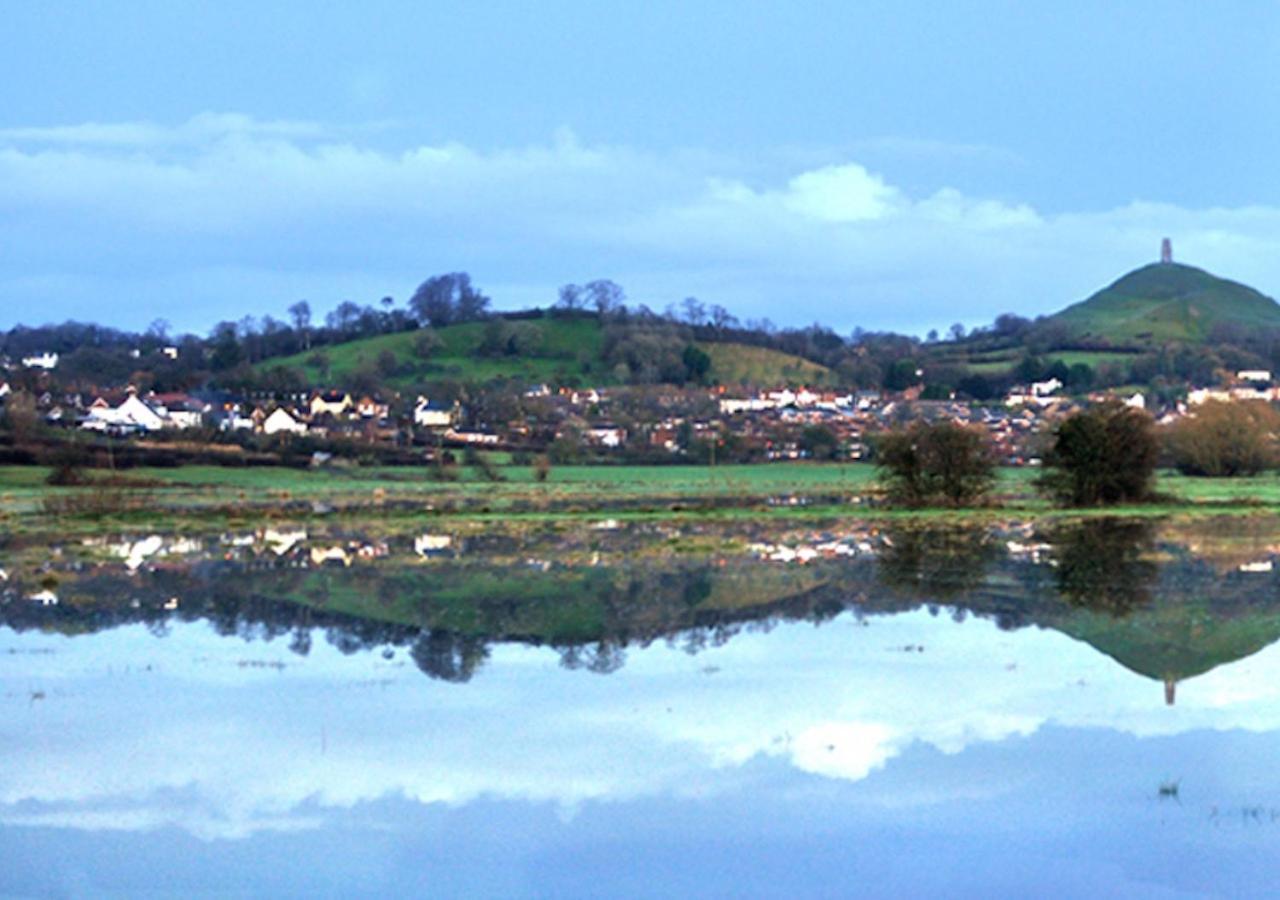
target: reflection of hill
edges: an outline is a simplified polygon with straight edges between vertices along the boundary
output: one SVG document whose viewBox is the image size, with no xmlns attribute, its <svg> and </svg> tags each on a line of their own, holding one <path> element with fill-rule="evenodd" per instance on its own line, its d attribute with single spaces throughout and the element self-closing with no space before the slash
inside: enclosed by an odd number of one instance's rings
<svg viewBox="0 0 1280 900">
<path fill-rule="evenodd" d="M 569 535 L 541 545 L 487 539 L 460 554 L 424 560 L 416 555 L 392 553 L 346 565 L 314 565 L 301 549 L 297 559 L 200 560 L 151 566 L 130 574 L 121 567 L 72 561 L 24 585 L 20 576 L 1 593 L 0 621 L 17 629 L 38 628 L 72 635 L 141 621 L 161 634 L 168 620 L 208 620 L 219 633 L 268 640 L 287 635 L 293 649 L 305 654 L 317 627 L 343 652 L 411 646 L 413 659 L 432 676 L 463 681 L 482 665 L 492 642 L 520 642 L 557 647 L 566 665 L 608 672 L 623 664 L 626 647 L 667 639 L 693 650 L 727 640 L 742 629 L 766 628 L 781 620 L 822 621 L 848 610 L 859 616 L 889 615 L 919 608 L 989 618 L 1007 630 L 1036 624 L 1084 641 L 1136 673 L 1159 680 L 1183 680 L 1258 651 L 1280 637 L 1276 577 L 1268 571 L 1226 572 L 1188 551 L 1185 534 L 1160 542 L 1144 524 L 1100 521 L 1062 527 L 1048 535 L 917 528 L 885 532 L 879 551 L 812 556 L 806 565 L 773 562 L 749 552 L 662 552 L 667 535 L 592 536 L 587 551 Z M 54 582 L 60 603 L 47 607 L 23 598 Z"/>
<path fill-rule="evenodd" d="M 1179 681 L 1203 674 L 1218 666 L 1251 656 L 1280 638 L 1280 605 L 1228 614 L 1201 603 L 1173 599 L 1119 619 L 1090 610 L 1077 610 L 1053 622 L 1051 627 L 1090 645 L 1132 671 L 1153 679 Z"/>
</svg>

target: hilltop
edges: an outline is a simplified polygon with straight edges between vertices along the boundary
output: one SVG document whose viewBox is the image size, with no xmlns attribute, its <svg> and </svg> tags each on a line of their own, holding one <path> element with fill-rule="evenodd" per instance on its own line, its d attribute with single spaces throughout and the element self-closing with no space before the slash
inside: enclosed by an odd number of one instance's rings
<svg viewBox="0 0 1280 900">
<path fill-rule="evenodd" d="M 347 384 L 362 371 L 376 371 L 385 383 L 402 390 L 427 381 L 449 380 L 477 384 L 508 378 L 528 383 L 612 385 L 621 381 L 616 363 L 607 357 L 605 330 L 594 315 L 527 319 L 496 319 L 506 331 L 505 341 L 494 347 L 493 329 L 488 322 L 467 322 L 431 329 L 433 347 L 423 348 L 421 329 L 333 343 L 309 351 L 265 359 L 254 367 L 263 373 L 280 368 L 296 372 L 307 385 Z M 777 350 L 739 343 L 698 340 L 690 343 L 708 356 L 707 381 L 715 383 L 768 385 L 805 383 L 815 385 L 830 383 L 832 371 L 816 362 Z"/>
<path fill-rule="evenodd" d="M 1100 291 L 1050 317 L 1049 321 L 1066 326 L 1075 338 L 1100 340 L 1115 344 L 1152 344 L 1170 342 L 1200 343 L 1233 326 L 1240 329 L 1280 328 L 1280 304 L 1252 288 L 1191 266 L 1174 263 L 1155 263 L 1130 272 Z"/>
</svg>

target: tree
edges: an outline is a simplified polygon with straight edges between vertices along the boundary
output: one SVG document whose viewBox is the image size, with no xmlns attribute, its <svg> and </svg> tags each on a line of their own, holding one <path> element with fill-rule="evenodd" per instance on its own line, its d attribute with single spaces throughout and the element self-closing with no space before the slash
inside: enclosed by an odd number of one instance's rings
<svg viewBox="0 0 1280 900">
<path fill-rule="evenodd" d="M 456 322 L 474 321 L 484 316 L 490 299 L 472 286 L 469 274 L 462 271 L 435 276 L 424 281 L 417 289 L 409 302 L 409 306 L 420 322 L 436 327 L 440 327 Z"/>
<path fill-rule="evenodd" d="M 625 294 L 622 288 L 611 280 L 605 279 L 597 279 L 586 284 L 582 290 L 588 302 L 595 307 L 596 311 L 602 318 L 620 310 L 625 302 Z"/>
<path fill-rule="evenodd" d="M 578 311 L 584 309 L 586 305 L 586 299 L 582 288 L 574 284 L 566 284 L 559 288 L 557 306 L 568 311 Z"/>
<path fill-rule="evenodd" d="M 799 443 L 801 448 L 806 451 L 810 458 L 817 460 L 827 460 L 834 459 L 838 454 L 840 443 L 836 434 L 829 428 L 823 425 L 816 424 L 805 427 L 801 435 Z"/>
<path fill-rule="evenodd" d="M 686 297 L 682 303 L 682 313 L 684 321 L 691 325 L 698 325 L 703 324 L 706 320 L 706 310 L 703 304 L 695 297 Z"/>
<path fill-rule="evenodd" d="M 712 367 L 712 358 L 694 343 L 689 343 L 682 352 L 682 358 L 687 374 L 688 381 L 700 382 L 706 377 Z"/>
<path fill-rule="evenodd" d="M 307 301 L 303 300 L 291 305 L 288 309 L 295 330 L 301 339 L 304 351 L 310 349 L 311 308 Z"/>
<path fill-rule="evenodd" d="M 906 428 L 885 433 L 876 442 L 878 465 L 892 501 L 912 506 L 941 504 L 956 507 L 974 504 L 988 492 L 994 480 L 994 457 L 986 436 L 980 431 L 950 422 L 932 423 L 917 421 Z"/>
<path fill-rule="evenodd" d="M 1149 500 L 1153 493 L 1154 475 L 1159 449 L 1152 418 L 1145 412 L 1111 400 L 1068 417 L 1055 429 L 1052 447 L 1045 457 L 1045 474 L 1037 481 L 1041 490 L 1061 504 L 1073 506 L 1095 506 Z"/>
<path fill-rule="evenodd" d="M 1258 401 L 1236 403 L 1217 401 L 1209 401 L 1195 408 L 1194 412 L 1175 423 L 1167 432 L 1167 445 L 1176 467 L 1185 474 L 1224 477 L 1255 474 L 1277 464 L 1277 436 L 1280 432 L 1280 414 L 1266 402 Z"/>
</svg>

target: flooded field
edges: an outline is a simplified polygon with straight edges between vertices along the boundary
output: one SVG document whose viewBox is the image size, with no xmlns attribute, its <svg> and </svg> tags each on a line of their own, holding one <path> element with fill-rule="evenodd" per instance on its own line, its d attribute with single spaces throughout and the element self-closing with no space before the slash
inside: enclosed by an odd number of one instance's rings
<svg viewBox="0 0 1280 900">
<path fill-rule="evenodd" d="M 1266 894 L 1280 838 L 1280 648 L 1280 519 L 1236 516 L 1183 523 L 1111 519 L 1036 524 L 1011 520 L 974 528 L 838 521 L 708 524 L 598 521 L 515 529 L 490 524 L 421 533 L 339 531 L 287 525 L 201 534 L 131 533 L 61 543 L 0 543 L 0 894 L 45 896 L 344 895 L 588 896 L 693 893 L 704 896 L 1077 894 L 1096 895 Z"/>
</svg>

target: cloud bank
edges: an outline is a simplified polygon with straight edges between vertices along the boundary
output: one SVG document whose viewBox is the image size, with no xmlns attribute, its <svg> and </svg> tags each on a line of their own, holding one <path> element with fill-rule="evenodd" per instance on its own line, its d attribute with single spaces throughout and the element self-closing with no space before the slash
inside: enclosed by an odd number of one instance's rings
<svg viewBox="0 0 1280 900">
<path fill-rule="evenodd" d="M 9 635 L 16 646 L 56 652 L 0 656 L 0 694 L 9 723 L 24 738 L 0 743 L 0 824 L 131 830 L 175 826 L 204 839 L 227 839 L 316 827 L 329 813 L 388 796 L 456 807 L 486 798 L 552 805 L 569 817 L 587 804 L 626 802 L 647 797 L 715 796 L 740 790 L 753 762 L 769 761 L 825 778 L 861 783 L 915 747 L 956 754 L 1055 727 L 1109 730 L 1142 739 L 1211 730 L 1273 731 L 1280 727 L 1280 645 L 1182 684 L 1174 711 L 1164 706 L 1162 685 L 1127 671 L 1090 647 L 1057 633 L 1028 628 L 1012 635 L 981 619 L 958 624 L 920 611 L 860 625 L 848 614 L 817 629 L 806 623 L 786 623 L 767 634 L 749 633 L 694 657 L 667 645 L 631 650 L 626 668 L 608 678 L 558 669 L 550 649 L 500 645 L 484 670 L 466 687 L 429 681 L 409 665 L 388 665 L 373 653 L 347 657 L 320 641 L 304 661 L 278 643 L 233 645 L 203 625 L 183 625 L 162 641 L 135 627 L 89 636 Z M 921 785 L 921 802 L 932 803 L 972 786 Z M 910 643 L 928 644 L 928 661 L 895 649 Z M 280 662 L 283 669 L 237 665 L 245 658 Z M 38 703 L 28 699 L 34 687 L 46 693 Z"/>
<path fill-rule="evenodd" d="M 503 308 L 553 302 L 558 284 L 608 276 L 624 284 L 633 300 L 659 308 L 690 295 L 726 306 L 743 317 L 768 317 L 787 325 L 819 320 L 844 330 L 857 326 L 918 331 L 959 321 L 980 324 L 1007 310 L 1031 316 L 1061 308 L 1156 255 L 1160 237 L 1171 235 L 1179 258 L 1275 293 L 1280 281 L 1280 208 L 1194 209 L 1155 202 L 1128 202 L 1109 210 L 1046 213 L 1018 199 L 972 196 L 954 187 L 918 195 L 849 158 L 788 172 L 767 171 L 754 161 L 695 151 L 662 154 L 581 141 L 568 130 L 531 147 L 480 149 L 456 143 L 398 148 L 376 127 L 338 129 L 315 122 L 254 120 L 238 114 L 204 114 L 172 127 L 146 121 L 0 129 L 0 325 L 74 317 L 136 327 L 159 315 L 201 332 L 218 319 L 281 311 L 302 296 L 324 309 L 346 298 L 368 303 L 388 294 L 404 299 L 424 277 L 442 271 L 467 269 Z"/>
</svg>

